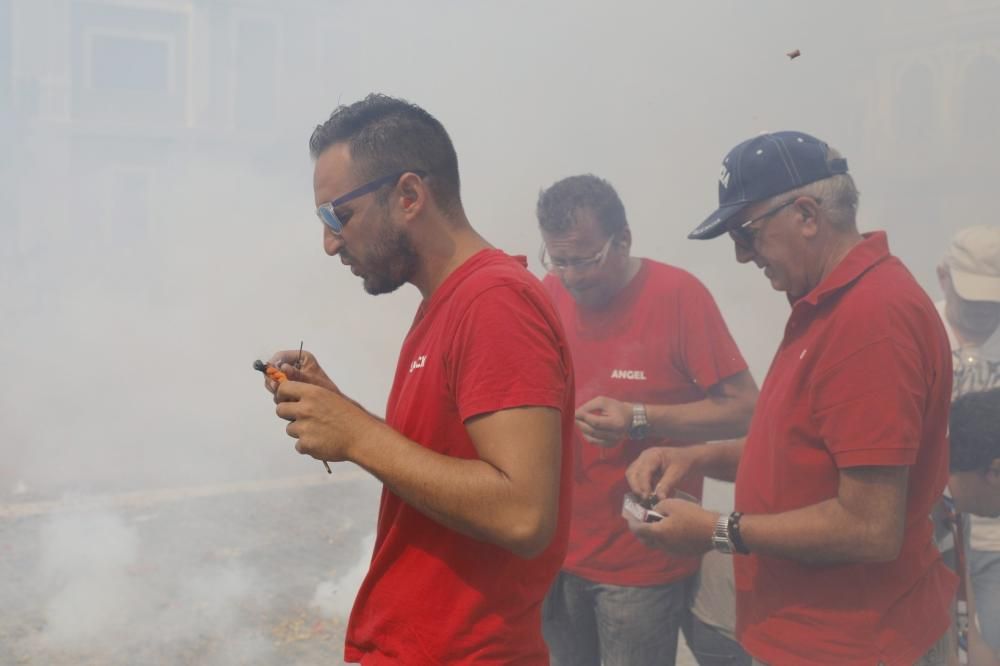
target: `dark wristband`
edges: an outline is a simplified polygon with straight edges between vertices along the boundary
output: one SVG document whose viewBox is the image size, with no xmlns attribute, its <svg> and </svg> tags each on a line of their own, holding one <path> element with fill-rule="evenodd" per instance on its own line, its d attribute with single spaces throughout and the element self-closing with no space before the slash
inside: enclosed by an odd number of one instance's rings
<svg viewBox="0 0 1000 666">
<path fill-rule="evenodd" d="M 740 530 L 740 521 L 743 514 L 740 512 L 734 512 L 729 516 L 728 523 L 728 527 L 729 533 L 734 549 L 736 553 L 745 555 L 751 553 L 744 543 Z"/>
</svg>

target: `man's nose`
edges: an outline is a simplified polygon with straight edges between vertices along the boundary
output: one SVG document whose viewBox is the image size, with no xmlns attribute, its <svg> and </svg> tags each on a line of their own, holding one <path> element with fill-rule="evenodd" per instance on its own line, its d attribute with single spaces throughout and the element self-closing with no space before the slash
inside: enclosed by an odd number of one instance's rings
<svg viewBox="0 0 1000 666">
<path fill-rule="evenodd" d="M 583 282 L 587 274 L 587 270 L 581 270 L 572 266 L 567 266 L 561 269 L 560 275 L 565 286 L 569 287 L 573 287 Z"/>
<path fill-rule="evenodd" d="M 336 256 L 344 245 L 343 238 L 333 233 L 333 231 L 324 225 L 324 234 L 323 241 L 325 253 L 331 256 Z"/>
</svg>

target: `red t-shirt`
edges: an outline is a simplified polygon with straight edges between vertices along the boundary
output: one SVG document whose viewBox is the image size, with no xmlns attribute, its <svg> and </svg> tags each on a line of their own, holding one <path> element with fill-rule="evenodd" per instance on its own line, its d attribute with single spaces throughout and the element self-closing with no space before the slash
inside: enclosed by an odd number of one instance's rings
<svg viewBox="0 0 1000 666">
<path fill-rule="evenodd" d="M 500 547 L 455 532 L 414 509 L 388 490 L 383 491 L 373 556 L 369 571 L 361 586 L 347 628 L 345 660 L 367 664 L 548 664 L 548 653 L 541 634 L 541 603 L 563 560 L 567 544 L 572 462 L 573 403 L 572 364 L 559 319 L 539 281 L 527 271 L 524 257 L 515 259 L 497 250 L 483 250 L 453 272 L 421 307 L 403 344 L 387 408 L 386 422 L 399 432 L 433 451 L 458 458 L 474 459 L 478 455 L 463 422 L 474 416 L 520 406 L 547 406 L 562 410 L 563 444 L 558 528 L 550 546 L 538 557 L 525 560 Z"/>
<path fill-rule="evenodd" d="M 622 401 L 652 404 L 681 404 L 705 399 L 706 389 L 747 368 L 710 293 L 694 276 L 680 269 L 644 258 L 640 270 L 609 307 L 599 311 L 581 310 L 557 277 L 550 275 L 543 281 L 553 297 L 565 327 L 576 370 L 576 406 L 601 395 Z M 624 440 L 612 449 L 603 449 L 585 441 L 577 430 L 575 440 L 574 494 L 569 551 L 563 568 L 568 572 L 596 582 L 626 586 L 660 585 L 696 572 L 700 558 L 676 557 L 646 546 L 630 532 L 621 514 L 623 498 L 628 489 L 624 471 L 643 449 L 677 443 L 659 439 Z M 679 488 L 700 499 L 702 489 L 702 477 L 687 479 Z"/>
<path fill-rule="evenodd" d="M 942 635 L 950 625 L 948 608 L 957 582 L 942 562 L 932 539 L 931 508 L 944 489 L 948 476 L 947 421 L 952 380 L 951 357 L 944 329 L 930 300 L 900 261 L 890 254 L 884 232 L 867 235 L 818 287 L 794 304 L 782 341 L 760 394 L 736 481 L 735 509 L 750 514 L 772 514 L 815 504 L 838 495 L 839 469 L 863 466 L 909 466 L 909 480 L 903 546 L 896 561 L 822 566 L 762 555 L 735 556 L 737 600 L 737 634 L 742 645 L 758 659 L 775 664 L 898 665 L 915 663 Z"/>
</svg>

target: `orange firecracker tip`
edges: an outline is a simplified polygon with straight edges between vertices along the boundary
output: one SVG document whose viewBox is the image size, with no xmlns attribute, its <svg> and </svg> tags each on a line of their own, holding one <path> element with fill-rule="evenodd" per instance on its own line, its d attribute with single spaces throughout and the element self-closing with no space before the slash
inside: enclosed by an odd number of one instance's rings
<svg viewBox="0 0 1000 666">
<path fill-rule="evenodd" d="M 271 364 L 256 360 L 253 365 L 253 368 L 265 374 L 269 378 L 278 383 L 280 383 L 287 380 L 287 375 Z"/>
<path fill-rule="evenodd" d="M 265 374 L 270 378 L 279 384 L 287 380 L 287 375 L 273 366 L 268 366 L 265 371 Z"/>
</svg>

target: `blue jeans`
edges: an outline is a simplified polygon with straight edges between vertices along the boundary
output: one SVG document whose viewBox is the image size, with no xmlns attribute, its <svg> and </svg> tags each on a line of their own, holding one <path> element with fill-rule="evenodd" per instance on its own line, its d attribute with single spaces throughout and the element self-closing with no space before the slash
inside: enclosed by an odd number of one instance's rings
<svg viewBox="0 0 1000 666">
<path fill-rule="evenodd" d="M 984 639 L 994 650 L 1000 652 L 1000 552 L 994 551 L 985 551 L 969 549 L 969 567 L 975 596 L 976 610 L 980 628 Z"/>
<path fill-rule="evenodd" d="M 689 648 L 700 666 L 750 666 L 752 659 L 737 642 L 729 638 L 720 631 L 691 614 L 685 633 Z"/>
<path fill-rule="evenodd" d="M 597 583 L 561 571 L 543 603 L 543 634 L 550 652 L 551 666 L 671 666 L 675 664 L 679 628 L 687 610 L 687 580 L 659 586 L 645 587 L 628 587 Z"/>
</svg>

